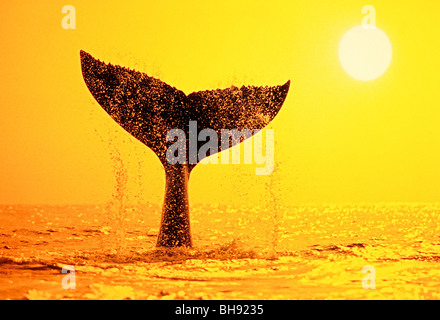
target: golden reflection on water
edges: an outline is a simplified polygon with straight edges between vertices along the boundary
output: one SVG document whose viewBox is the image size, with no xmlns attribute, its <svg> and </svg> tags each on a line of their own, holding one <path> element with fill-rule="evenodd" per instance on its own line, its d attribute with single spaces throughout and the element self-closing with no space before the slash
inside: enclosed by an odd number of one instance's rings
<svg viewBox="0 0 440 320">
<path fill-rule="evenodd" d="M 375 204 L 303 205 L 281 208 L 276 222 L 270 209 L 254 207 L 232 207 L 224 205 L 195 205 L 192 209 L 192 227 L 195 249 L 156 250 L 154 246 L 159 226 L 160 210 L 159 206 L 126 207 L 122 217 L 109 214 L 108 208 L 96 206 L 2 206 L 0 217 L 0 299 L 27 299 L 438 299 L 440 232 L 438 221 L 440 204 Z M 77 290 L 63 290 L 61 268 L 70 264 L 76 267 Z M 362 289 L 362 267 L 372 265 L 376 271 L 376 289 Z"/>
</svg>

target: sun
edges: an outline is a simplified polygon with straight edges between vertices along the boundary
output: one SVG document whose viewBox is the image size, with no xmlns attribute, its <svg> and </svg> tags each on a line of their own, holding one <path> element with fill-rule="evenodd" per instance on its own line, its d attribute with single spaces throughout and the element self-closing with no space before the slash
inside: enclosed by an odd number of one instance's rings
<svg viewBox="0 0 440 320">
<path fill-rule="evenodd" d="M 360 25 L 353 28 L 346 32 L 339 44 L 339 56 L 340 62 L 344 70 L 352 77 L 358 80 L 364 81 L 368 81 L 376 79 L 385 73 L 390 65 L 392 57 L 392 48 L 391 43 L 386 34 L 377 27 Z"/>
</svg>

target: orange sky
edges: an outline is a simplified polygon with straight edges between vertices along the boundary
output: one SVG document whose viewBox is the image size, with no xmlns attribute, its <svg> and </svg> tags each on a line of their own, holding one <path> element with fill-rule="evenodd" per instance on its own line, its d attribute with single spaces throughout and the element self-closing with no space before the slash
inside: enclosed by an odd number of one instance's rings
<svg viewBox="0 0 440 320">
<path fill-rule="evenodd" d="M 79 53 L 80 48 L 105 61 L 133 68 L 159 78 L 185 92 L 246 84 L 274 85 L 292 81 L 291 90 L 280 113 L 269 127 L 275 129 L 275 173 L 270 176 L 255 176 L 255 165 L 209 165 L 197 167 L 192 174 L 190 184 L 191 202 L 268 203 L 275 199 L 284 203 L 313 202 L 390 201 L 438 201 L 440 194 L 440 119 L 438 79 L 440 48 L 438 14 L 440 6 L 433 1 L 384 1 L 369 3 L 358 1 L 216 1 L 132 1 L 128 3 L 101 1 L 73 1 L 77 14 L 77 30 L 64 30 L 61 26 L 63 4 L 58 1 L 7 1 L 0 3 L 0 94 L 0 148 L 0 204 L 51 204 L 104 203 L 111 199 L 117 173 L 127 175 L 127 200 L 160 203 L 163 195 L 164 173 L 158 160 L 153 153 L 114 124 L 88 92 L 81 75 Z M 377 26 L 387 34 L 393 46 L 393 57 L 390 68 L 382 77 L 370 82 L 357 81 L 346 74 L 338 61 L 338 44 L 345 32 L 362 21 L 361 8 L 368 3 L 377 9 Z M 119 151 L 124 170 L 119 169 L 114 153 Z M 268 188 L 274 191 L 268 196 Z"/>
</svg>

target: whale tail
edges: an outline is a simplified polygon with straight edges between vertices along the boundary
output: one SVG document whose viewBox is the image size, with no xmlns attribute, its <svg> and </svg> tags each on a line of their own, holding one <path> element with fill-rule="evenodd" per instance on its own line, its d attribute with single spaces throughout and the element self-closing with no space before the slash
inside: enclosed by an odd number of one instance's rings
<svg viewBox="0 0 440 320">
<path fill-rule="evenodd" d="M 167 141 L 167 133 L 172 129 L 181 129 L 189 136 L 189 121 L 197 121 L 197 131 L 212 129 L 219 135 L 222 129 L 255 129 L 262 129 L 276 116 L 284 102 L 290 87 L 290 80 L 283 85 L 270 87 L 246 86 L 195 92 L 187 95 L 182 91 L 146 74 L 123 67 L 102 62 L 81 50 L 80 55 L 83 78 L 91 94 L 106 112 L 124 129 L 155 152 L 165 168 L 166 174 L 166 190 L 162 218 L 161 230 L 158 239 L 158 246 L 191 246 L 187 192 L 187 184 L 190 172 L 201 159 L 195 163 L 170 165 L 167 160 L 166 151 L 173 142 Z M 231 139 L 229 148 L 238 142 Z M 217 152 L 224 150 L 220 144 Z M 187 147 L 189 142 L 187 137 Z"/>
</svg>

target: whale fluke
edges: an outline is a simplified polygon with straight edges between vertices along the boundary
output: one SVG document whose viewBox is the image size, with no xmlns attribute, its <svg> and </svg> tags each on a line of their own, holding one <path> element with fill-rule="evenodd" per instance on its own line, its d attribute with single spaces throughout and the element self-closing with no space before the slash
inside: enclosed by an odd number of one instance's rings
<svg viewBox="0 0 440 320">
<path fill-rule="evenodd" d="M 157 246 L 171 247 L 192 245 L 190 229 L 187 189 L 190 172 L 200 160 L 193 164 L 169 164 L 166 157 L 166 151 L 173 142 L 167 141 L 166 136 L 171 129 L 181 129 L 186 133 L 188 146 L 189 121 L 197 121 L 197 130 L 212 129 L 219 134 L 222 129 L 254 130 L 263 128 L 276 116 L 285 100 L 290 86 L 290 80 L 283 85 L 270 87 L 246 86 L 195 92 L 187 95 L 182 91 L 144 73 L 102 62 L 94 58 L 88 53 L 80 51 L 82 73 L 86 84 L 93 97 L 110 116 L 124 129 L 155 152 L 166 170 L 166 187 L 160 232 L 158 237 Z M 220 144 L 217 152 L 224 150 Z M 230 141 L 229 148 L 235 142 Z"/>
</svg>

